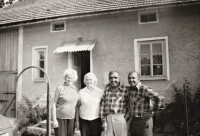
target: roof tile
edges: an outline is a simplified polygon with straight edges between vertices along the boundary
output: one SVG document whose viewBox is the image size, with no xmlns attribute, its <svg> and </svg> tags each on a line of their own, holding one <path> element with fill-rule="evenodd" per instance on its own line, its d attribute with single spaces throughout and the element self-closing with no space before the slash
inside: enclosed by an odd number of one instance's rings
<svg viewBox="0 0 200 136">
<path fill-rule="evenodd" d="M 14 23 L 33 20 L 49 18 L 54 17 L 62 17 L 71 15 L 84 14 L 100 12 L 107 11 L 113 11 L 117 10 L 130 9 L 143 7 L 154 6 L 173 4 L 187 3 L 196 2 L 200 2 L 200 0 L 26 0 L 24 1 L 18 2 L 5 8 L 1 9 L 0 10 L 0 26 L 5 25 L 10 23 Z"/>
</svg>

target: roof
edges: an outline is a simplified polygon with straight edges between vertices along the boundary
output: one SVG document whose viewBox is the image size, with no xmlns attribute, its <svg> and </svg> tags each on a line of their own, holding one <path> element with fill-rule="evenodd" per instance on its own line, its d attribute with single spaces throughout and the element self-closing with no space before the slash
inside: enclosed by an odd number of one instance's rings
<svg viewBox="0 0 200 136">
<path fill-rule="evenodd" d="M 93 40 L 84 41 L 80 41 L 66 42 L 61 46 L 56 48 L 56 51 L 55 49 L 54 53 L 58 53 L 71 52 L 86 51 L 91 51 L 95 45 L 97 41 L 98 40 L 93 39 Z"/>
<path fill-rule="evenodd" d="M 166 5 L 195 3 L 200 2 L 200 0 L 24 0 L 15 3 L 5 8 L 1 9 L 0 10 L 0 26 L 4 25 L 15 24 L 25 22 L 34 22 L 43 20 L 52 19 L 71 16 L 89 14 L 105 12 L 110 12 L 119 10 L 132 9 L 148 7 L 155 6 L 159 6 Z"/>
</svg>

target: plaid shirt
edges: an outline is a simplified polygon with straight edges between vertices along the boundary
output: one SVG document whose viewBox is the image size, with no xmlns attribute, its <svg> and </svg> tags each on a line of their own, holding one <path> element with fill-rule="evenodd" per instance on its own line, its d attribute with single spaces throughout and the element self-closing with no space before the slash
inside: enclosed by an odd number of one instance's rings
<svg viewBox="0 0 200 136">
<path fill-rule="evenodd" d="M 162 96 L 160 96 L 156 93 L 149 87 L 145 85 L 141 84 L 141 82 L 139 82 L 137 86 L 138 87 L 129 87 L 129 102 L 128 106 L 129 116 L 132 117 L 141 117 L 141 116 L 143 112 L 152 111 L 152 110 L 155 111 L 161 107 L 163 103 L 164 99 L 164 97 Z M 150 98 L 153 102 L 153 103 L 150 102 Z"/>
<path fill-rule="evenodd" d="M 122 85 L 123 86 L 120 86 L 116 92 L 117 93 L 113 93 L 112 91 L 112 87 L 109 85 L 107 85 L 103 96 L 101 102 L 100 112 L 100 116 L 104 124 L 106 117 L 106 115 L 111 114 L 125 114 L 126 116 L 127 112 L 127 105 L 129 93 L 128 92 L 128 88 Z"/>
</svg>

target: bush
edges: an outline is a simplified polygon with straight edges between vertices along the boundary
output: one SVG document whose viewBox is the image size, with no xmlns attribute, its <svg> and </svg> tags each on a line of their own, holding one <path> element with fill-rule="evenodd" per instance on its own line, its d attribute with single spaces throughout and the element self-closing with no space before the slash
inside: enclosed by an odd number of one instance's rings
<svg viewBox="0 0 200 136">
<path fill-rule="evenodd" d="M 156 124 L 157 124 L 155 129 L 157 132 L 155 133 L 167 133 L 169 132 L 165 132 L 165 127 L 166 129 L 167 124 L 173 125 L 174 129 L 174 132 L 171 132 L 175 135 L 182 136 L 191 135 L 200 135 L 200 126 L 199 122 L 200 118 L 200 90 L 198 87 L 195 91 L 195 94 L 192 95 L 191 92 L 192 90 L 190 84 L 189 84 L 186 79 L 183 84 L 183 88 L 179 89 L 177 88 L 175 84 L 172 84 L 172 93 L 175 101 L 168 104 L 167 103 L 164 110 L 160 111 L 159 115 L 156 115 Z"/>
<path fill-rule="evenodd" d="M 22 101 L 19 105 L 17 109 L 18 109 L 19 114 L 21 114 L 21 116 L 19 126 L 19 134 L 23 136 L 35 136 L 34 134 L 30 134 L 27 130 L 28 125 L 29 126 L 32 126 L 42 121 L 43 120 L 47 119 L 47 111 L 45 106 L 45 108 L 41 108 L 39 105 L 33 106 L 33 104 L 34 102 L 29 100 L 27 97 L 23 96 Z"/>
</svg>

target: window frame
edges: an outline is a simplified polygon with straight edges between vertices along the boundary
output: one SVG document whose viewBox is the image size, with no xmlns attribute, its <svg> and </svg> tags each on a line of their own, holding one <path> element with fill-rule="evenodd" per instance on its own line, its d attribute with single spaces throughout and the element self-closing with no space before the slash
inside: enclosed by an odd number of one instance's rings
<svg viewBox="0 0 200 136">
<path fill-rule="evenodd" d="M 63 21 L 59 21 L 51 22 L 50 29 L 51 33 L 60 32 L 66 31 L 66 20 L 61 20 Z M 59 30 L 57 31 L 53 30 L 54 26 L 54 25 L 58 24 L 62 24 L 63 22 L 64 26 L 64 30 Z"/>
<path fill-rule="evenodd" d="M 138 23 L 141 24 L 148 24 L 155 23 L 159 23 L 159 19 L 158 10 L 150 10 L 146 11 L 142 11 L 138 12 Z M 145 15 L 148 15 L 152 13 L 156 13 L 156 21 L 148 22 L 141 22 L 141 15 L 147 14 Z"/>
<path fill-rule="evenodd" d="M 162 51 L 163 59 L 162 57 L 162 61 L 164 58 L 165 56 L 165 62 L 163 61 L 163 74 L 165 75 L 161 75 L 151 76 L 153 75 L 147 76 L 141 76 L 141 81 L 142 80 L 170 80 L 169 67 L 169 59 L 168 42 L 168 37 L 166 36 L 164 37 L 158 37 L 148 38 L 134 39 L 134 51 L 135 57 L 134 55 L 135 59 L 135 71 L 137 71 L 141 75 L 141 71 L 140 54 L 140 42 L 148 42 L 155 41 L 155 42 L 163 40 L 165 44 L 164 43 L 165 48 L 166 49 Z M 164 68 L 164 63 L 165 63 L 165 67 Z M 149 64 L 152 65 L 154 64 Z M 152 59 L 151 60 L 152 62 Z M 165 70 L 167 71 L 164 71 Z"/>
<path fill-rule="evenodd" d="M 44 62 L 44 70 L 47 74 L 48 70 L 47 68 L 48 64 L 48 46 L 39 46 L 35 47 L 32 47 L 32 66 L 36 66 L 39 67 L 38 63 L 37 62 L 38 58 L 37 55 L 39 51 L 44 51 L 44 57 L 45 55 Z M 37 74 L 39 70 L 40 69 L 34 68 L 32 70 L 32 80 L 33 82 L 38 81 L 46 81 L 46 78 L 44 74 L 44 78 L 39 78 Z"/>
</svg>

